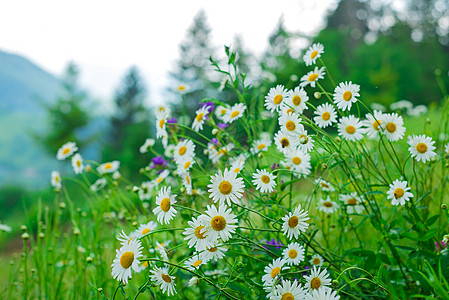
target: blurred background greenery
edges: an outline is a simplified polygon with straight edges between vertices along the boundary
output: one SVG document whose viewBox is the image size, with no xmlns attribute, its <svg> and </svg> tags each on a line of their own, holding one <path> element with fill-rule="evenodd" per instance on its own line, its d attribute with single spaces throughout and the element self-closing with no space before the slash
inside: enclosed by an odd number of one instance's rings
<svg viewBox="0 0 449 300">
<path fill-rule="evenodd" d="M 57 149 L 66 142 L 75 140 L 84 159 L 99 161 L 120 160 L 120 170 L 126 177 L 141 181 L 138 169 L 150 163 L 150 158 L 138 152 L 147 137 L 155 137 L 154 115 L 151 107 L 146 106 L 149 87 L 143 83 L 138 66 L 131 66 L 115 91 L 113 113 L 103 114 L 102 104 L 89 96 L 89 92 L 82 89 L 78 82 L 80 71 L 75 62 L 69 64 L 63 77 L 58 78 L 23 57 L 0 51 L 0 179 L 0 221 L 13 227 L 12 232 L 0 235 L 0 257 L 22 247 L 18 234 L 21 223 L 33 228 L 39 198 L 44 205 L 53 201 L 54 193 L 50 186 L 50 172 L 59 169 L 63 176 L 73 176 L 68 164 L 58 163 L 55 157 Z M 248 50 L 243 39 L 237 35 L 230 46 L 238 52 L 238 64 L 242 72 L 247 72 L 250 85 L 264 92 L 278 83 L 294 89 L 299 83 L 299 78 L 308 71 L 302 60 L 305 48 L 298 49 L 298 41 L 319 42 L 325 46 L 324 60 L 336 82 L 351 81 L 360 85 L 364 102 L 382 104 L 388 109 L 389 104 L 404 99 L 416 105 L 423 104 L 430 108 L 435 107 L 442 100 L 442 92 L 435 79 L 436 72 L 441 75 L 444 86 L 448 87 L 449 47 L 449 2 L 441 0 L 410 0 L 399 10 L 393 10 L 388 3 L 353 0 L 341 0 L 333 11 L 329 11 L 325 25 L 316 36 L 306 36 L 299 27 L 295 32 L 287 30 L 281 17 L 269 37 L 267 45 L 262 55 L 258 56 Z M 221 75 L 213 70 L 209 57 L 218 60 L 223 49 L 211 44 L 207 13 L 199 10 L 179 47 L 179 57 L 170 73 L 172 83 L 165 92 L 175 113 L 181 111 L 181 98 L 175 87 L 184 84 L 187 88 L 184 95 L 186 115 L 192 115 L 202 99 L 215 96 L 217 91 L 223 84 Z M 232 103 L 234 99 L 224 89 L 221 101 Z M 82 207 L 84 199 L 74 199 Z M 67 182 L 68 189 L 76 187 Z"/>
</svg>

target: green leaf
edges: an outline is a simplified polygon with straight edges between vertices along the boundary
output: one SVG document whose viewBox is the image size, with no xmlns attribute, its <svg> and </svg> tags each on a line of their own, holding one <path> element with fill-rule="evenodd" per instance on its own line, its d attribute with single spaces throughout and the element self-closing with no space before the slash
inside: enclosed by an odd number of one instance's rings
<svg viewBox="0 0 449 300">
<path fill-rule="evenodd" d="M 426 224 L 427 227 L 430 227 L 431 226 L 439 219 L 440 215 L 435 215 L 427 219 L 425 224 Z"/>
<path fill-rule="evenodd" d="M 421 238 L 417 238 L 421 241 L 426 241 L 430 239 L 436 235 L 438 230 L 435 228 L 430 230 L 428 230 Z"/>
</svg>

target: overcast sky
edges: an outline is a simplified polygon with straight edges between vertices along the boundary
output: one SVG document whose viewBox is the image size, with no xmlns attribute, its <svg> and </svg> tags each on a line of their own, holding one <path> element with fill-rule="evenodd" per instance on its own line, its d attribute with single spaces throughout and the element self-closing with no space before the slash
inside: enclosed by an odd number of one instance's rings
<svg viewBox="0 0 449 300">
<path fill-rule="evenodd" d="M 205 10 L 208 22 L 212 30 L 212 43 L 221 50 L 223 45 L 229 45 L 237 33 L 243 38 L 244 45 L 256 54 L 260 54 L 267 47 L 267 40 L 282 14 L 287 29 L 310 34 L 321 28 L 326 12 L 335 6 L 338 0 L 300 1 L 287 0 L 269 1 L 246 1 L 238 0 L 216 1 L 207 0 L 169 1 L 134 0 L 126 1 L 104 0 L 80 0 L 74 1 L 54 0 L 0 1 L 0 49 L 25 56 L 45 69 L 58 76 L 62 74 L 68 62 L 73 60 L 81 69 L 81 82 L 89 91 L 91 95 L 104 101 L 109 101 L 129 66 L 135 65 L 140 69 L 151 93 L 149 97 L 153 103 L 162 101 L 163 91 L 169 84 L 167 73 L 172 67 L 179 54 L 178 46 L 183 39 L 194 17 L 201 8 Z"/>
</svg>

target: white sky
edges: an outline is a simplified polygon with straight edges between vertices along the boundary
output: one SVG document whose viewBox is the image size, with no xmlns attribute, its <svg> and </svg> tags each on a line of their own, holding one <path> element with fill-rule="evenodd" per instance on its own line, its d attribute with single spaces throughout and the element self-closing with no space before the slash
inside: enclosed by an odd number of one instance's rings
<svg viewBox="0 0 449 300">
<path fill-rule="evenodd" d="M 0 49 L 25 56 L 45 69 L 56 75 L 61 75 L 69 61 L 74 61 L 81 69 L 81 82 L 88 90 L 92 96 L 104 101 L 109 101 L 113 95 L 116 88 L 130 66 L 135 65 L 139 68 L 151 93 L 149 97 L 153 103 L 163 101 L 163 92 L 169 83 L 167 74 L 180 54 L 178 46 L 185 36 L 189 26 L 200 9 L 205 9 L 208 23 L 212 31 L 212 44 L 222 50 L 224 45 L 229 45 L 237 33 L 242 36 L 245 47 L 260 55 L 266 47 L 269 34 L 273 31 L 281 15 L 283 15 L 286 27 L 290 30 L 312 33 L 323 25 L 324 16 L 329 8 L 335 7 L 337 0 L 302 1 L 284 0 L 273 1 L 265 0 L 235 0 L 219 1 L 205 0 L 173 1 L 131 0 L 127 1 L 107 0 L 79 0 L 75 1 L 59 0 L 12 0 L 0 2 Z"/>
</svg>

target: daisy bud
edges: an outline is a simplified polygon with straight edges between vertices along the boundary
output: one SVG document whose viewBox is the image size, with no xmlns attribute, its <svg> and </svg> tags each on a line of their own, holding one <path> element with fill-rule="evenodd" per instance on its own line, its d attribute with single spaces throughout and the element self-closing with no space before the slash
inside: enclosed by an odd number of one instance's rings
<svg viewBox="0 0 449 300">
<path fill-rule="evenodd" d="M 21 227 L 20 227 L 23 232 L 27 231 L 27 226 L 25 225 L 21 225 Z"/>
<path fill-rule="evenodd" d="M 337 280 L 333 280 L 332 283 L 333 286 L 338 286 L 339 285 L 339 281 Z"/>
<path fill-rule="evenodd" d="M 426 119 L 426 124 L 430 124 L 431 122 L 429 118 Z"/>
<path fill-rule="evenodd" d="M 446 210 L 447 209 L 447 205 L 443 203 L 441 206 L 442 211 L 443 210 Z"/>
<path fill-rule="evenodd" d="M 197 285 L 199 283 L 199 279 L 195 276 L 193 277 L 189 280 L 187 285 L 190 287 Z"/>
<path fill-rule="evenodd" d="M 144 168 L 140 168 L 139 171 L 140 174 L 143 174 L 145 172 Z"/>
<path fill-rule="evenodd" d="M 134 193 L 138 193 L 140 190 L 140 188 L 136 186 L 134 186 L 132 190 Z"/>
<path fill-rule="evenodd" d="M 335 140 L 338 144 L 339 143 L 341 142 L 341 138 L 340 137 L 336 137 Z"/>
<path fill-rule="evenodd" d="M 91 172 L 92 168 L 90 164 L 87 164 L 85 167 L 85 171 L 87 172 Z"/>
<path fill-rule="evenodd" d="M 440 76 L 441 74 L 441 70 L 439 69 L 435 69 L 435 71 L 434 71 L 436 76 Z"/>
<path fill-rule="evenodd" d="M 38 271 L 34 268 L 32 268 L 31 271 L 32 274 L 34 274 Z"/>
<path fill-rule="evenodd" d="M 41 232 L 40 234 L 39 232 L 39 236 L 41 239 L 45 238 L 45 234 Z"/>
<path fill-rule="evenodd" d="M 138 223 L 139 222 L 134 221 L 132 224 L 132 226 L 137 227 Z"/>
<path fill-rule="evenodd" d="M 98 288 L 97 291 L 101 293 L 103 292 L 103 288 Z"/>
<path fill-rule="evenodd" d="M 314 96 L 316 99 L 320 99 L 321 97 L 321 93 L 317 92 L 316 93 L 315 91 Z"/>
<path fill-rule="evenodd" d="M 449 168 L 449 163 L 446 163 L 445 167 L 448 168 Z"/>
<path fill-rule="evenodd" d="M 184 193 L 186 191 L 184 187 L 181 187 L 180 190 L 181 193 Z"/>
<path fill-rule="evenodd" d="M 263 153 L 261 152 L 259 152 L 258 155 L 259 158 L 262 158 L 263 157 Z"/>
<path fill-rule="evenodd" d="M 82 212 L 81 215 L 82 217 L 86 217 L 87 216 L 86 212 Z"/>
<path fill-rule="evenodd" d="M 28 233 L 27 234 L 26 232 L 22 234 L 21 238 L 24 240 L 30 239 L 28 238 L 30 237 Z"/>
<path fill-rule="evenodd" d="M 62 201 L 59 205 L 59 207 L 61 210 L 66 208 L 66 204 L 63 202 Z"/>
<path fill-rule="evenodd" d="M 86 263 L 92 263 L 93 260 L 92 257 L 88 256 L 86 259 Z"/>
<path fill-rule="evenodd" d="M 150 167 L 148 166 L 146 166 L 145 169 L 145 171 L 148 171 L 146 172 L 150 171 Z"/>
<path fill-rule="evenodd" d="M 203 152 L 204 155 L 208 155 L 208 150 L 206 148 Z"/>
<path fill-rule="evenodd" d="M 326 170 L 328 166 L 326 166 L 328 165 L 324 163 L 321 165 L 321 169 L 324 170 Z"/>
<path fill-rule="evenodd" d="M 80 235 L 80 231 L 79 228 L 75 227 L 73 230 L 73 234 L 76 236 Z"/>
<path fill-rule="evenodd" d="M 213 135 L 216 135 L 218 133 L 218 129 L 213 129 L 212 132 Z"/>
</svg>

